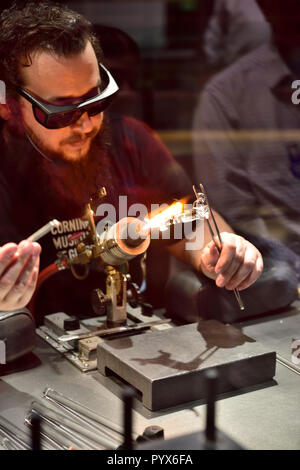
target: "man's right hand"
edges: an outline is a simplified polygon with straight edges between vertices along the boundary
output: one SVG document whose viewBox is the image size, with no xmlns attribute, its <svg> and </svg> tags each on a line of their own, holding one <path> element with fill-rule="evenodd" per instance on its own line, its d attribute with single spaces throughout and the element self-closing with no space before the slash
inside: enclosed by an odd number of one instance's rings
<svg viewBox="0 0 300 470">
<path fill-rule="evenodd" d="M 39 244 L 25 240 L 18 244 L 10 243 L 0 247 L 0 310 L 9 311 L 25 307 L 31 299 L 35 289 L 39 271 L 39 265 L 41 248 Z"/>
</svg>

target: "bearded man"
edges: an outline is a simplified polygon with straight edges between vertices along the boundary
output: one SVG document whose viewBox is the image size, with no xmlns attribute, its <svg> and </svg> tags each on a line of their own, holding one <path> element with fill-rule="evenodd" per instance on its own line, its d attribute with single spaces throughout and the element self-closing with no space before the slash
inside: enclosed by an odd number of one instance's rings
<svg viewBox="0 0 300 470">
<path fill-rule="evenodd" d="M 7 101 L 0 105 L 0 116 L 2 120 L 0 148 L 1 157 L 0 180 L 1 203 L 0 254 L 0 310 L 14 310 L 27 305 L 35 289 L 39 266 L 44 267 L 55 260 L 59 251 L 68 251 L 72 245 L 72 231 L 76 231 L 85 206 L 101 186 L 106 186 L 107 198 L 98 202 L 110 202 L 116 207 L 119 195 L 128 195 L 128 202 L 165 202 L 185 196 L 190 192 L 191 186 L 184 172 L 161 143 L 146 126 L 129 117 L 110 116 L 105 110 L 117 91 L 117 85 L 108 70 L 103 65 L 100 45 L 87 19 L 64 6 L 43 2 L 29 2 L 23 7 L 14 6 L 2 13 L 0 20 L 0 78 L 6 85 Z M 203 249 L 186 252 L 184 240 L 172 244 L 169 250 L 214 281 L 218 287 L 242 290 L 253 284 L 263 271 L 262 255 L 251 243 L 234 233 L 224 219 L 215 214 L 224 241 L 220 256 L 205 227 Z M 61 275 L 60 286 L 48 282 L 39 307 L 41 311 L 68 311 L 68 302 L 72 296 L 71 312 L 88 309 L 84 288 L 69 290 L 67 281 Z M 28 235 L 53 218 L 61 220 L 61 232 L 53 232 L 41 240 L 42 254 L 39 244 L 26 241 Z M 93 281 L 88 279 L 88 290 L 92 291 Z"/>
</svg>

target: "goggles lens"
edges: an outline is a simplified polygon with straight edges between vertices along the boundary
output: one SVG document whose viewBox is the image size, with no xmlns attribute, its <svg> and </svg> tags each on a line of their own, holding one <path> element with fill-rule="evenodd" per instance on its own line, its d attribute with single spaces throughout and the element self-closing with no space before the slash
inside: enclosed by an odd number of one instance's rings
<svg viewBox="0 0 300 470">
<path fill-rule="evenodd" d="M 101 70 L 105 73 L 108 84 L 104 90 L 99 94 L 82 102 L 77 105 L 63 106 L 57 106 L 48 104 L 33 96 L 23 89 L 19 88 L 19 93 L 31 103 L 35 118 L 40 124 L 49 129 L 56 129 L 66 127 L 75 123 L 83 114 L 87 112 L 89 116 L 94 116 L 104 111 L 110 104 L 118 90 L 118 86 L 109 71 L 101 64 L 99 64 Z"/>
<path fill-rule="evenodd" d="M 98 101 L 86 106 L 75 110 L 48 115 L 36 105 L 32 103 L 33 111 L 34 115 L 36 119 L 40 124 L 49 129 L 56 129 L 66 127 L 75 123 L 83 114 L 87 112 L 89 116 L 94 116 L 104 111 L 109 105 L 113 99 L 113 96 L 111 96 Z"/>
</svg>

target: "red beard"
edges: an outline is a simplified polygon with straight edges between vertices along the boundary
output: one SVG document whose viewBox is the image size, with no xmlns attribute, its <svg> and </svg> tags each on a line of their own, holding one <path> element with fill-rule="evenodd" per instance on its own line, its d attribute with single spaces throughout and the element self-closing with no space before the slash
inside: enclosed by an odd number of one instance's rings
<svg viewBox="0 0 300 470">
<path fill-rule="evenodd" d="M 111 139 L 107 121 L 105 117 L 100 130 L 93 140 L 88 154 L 79 161 L 66 161 L 57 157 L 52 160 L 48 160 L 35 150 L 27 138 L 17 135 L 9 130 L 9 156 L 8 163 L 10 175 L 10 180 L 15 182 L 13 190 L 21 193 L 25 191 L 31 193 L 31 197 L 36 205 L 40 207 L 47 220 L 51 217 L 58 218 L 77 217 L 82 215 L 84 206 L 88 203 L 91 197 L 101 186 L 105 186 L 110 202 L 114 203 L 115 191 L 115 186 L 113 182 L 113 173 L 111 163 Z"/>
</svg>

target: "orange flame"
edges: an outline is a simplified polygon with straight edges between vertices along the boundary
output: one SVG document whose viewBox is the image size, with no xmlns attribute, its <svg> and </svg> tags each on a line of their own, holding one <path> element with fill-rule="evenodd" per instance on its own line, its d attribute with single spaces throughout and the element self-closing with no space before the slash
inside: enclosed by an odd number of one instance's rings
<svg viewBox="0 0 300 470">
<path fill-rule="evenodd" d="M 150 219 L 146 221 L 146 226 L 143 227 L 145 228 L 150 228 L 159 227 L 163 225 L 169 220 L 176 216 L 177 216 L 183 212 L 184 208 L 184 203 L 179 201 L 177 201 L 162 211 L 152 217 L 150 213 Z"/>
</svg>

